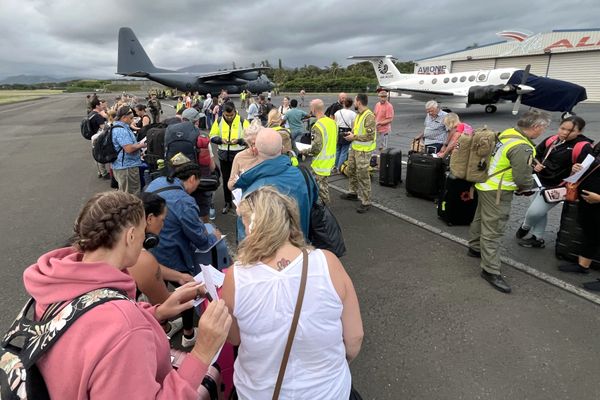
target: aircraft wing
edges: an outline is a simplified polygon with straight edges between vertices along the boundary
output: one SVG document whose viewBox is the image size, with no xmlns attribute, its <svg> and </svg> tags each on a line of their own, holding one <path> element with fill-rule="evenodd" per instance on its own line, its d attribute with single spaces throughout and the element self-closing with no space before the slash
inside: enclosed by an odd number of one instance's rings
<svg viewBox="0 0 600 400">
<path fill-rule="evenodd" d="M 197 79 L 201 82 L 205 80 L 219 79 L 238 78 L 249 80 L 253 80 L 257 78 L 261 71 L 272 69 L 269 67 L 255 67 L 253 68 L 246 68 L 231 70 L 227 70 L 204 73 L 197 75 Z"/>
<path fill-rule="evenodd" d="M 425 95 L 433 95 L 443 97 L 465 97 L 469 94 L 466 90 L 448 91 L 421 90 L 412 88 L 404 88 L 396 86 L 384 87 L 387 89 L 411 95 L 413 94 L 422 96 Z"/>
</svg>

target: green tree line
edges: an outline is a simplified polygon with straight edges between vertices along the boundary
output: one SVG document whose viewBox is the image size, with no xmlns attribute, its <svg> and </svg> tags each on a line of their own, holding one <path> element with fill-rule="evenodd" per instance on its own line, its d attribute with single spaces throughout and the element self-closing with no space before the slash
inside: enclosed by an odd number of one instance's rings
<svg viewBox="0 0 600 400">
<path fill-rule="evenodd" d="M 368 90 L 373 92 L 378 86 L 377 79 L 371 63 L 366 61 L 350 65 L 346 67 L 342 67 L 335 61 L 329 66 L 322 68 L 312 65 L 306 65 L 300 68 L 288 69 L 282 67 L 282 61 L 278 59 L 278 67 L 266 71 L 266 75 L 283 91 L 298 91 L 302 89 L 310 92 L 321 91 L 329 92 L 348 91 L 355 92 Z M 396 62 L 395 64 L 401 73 L 413 73 L 414 69 L 414 62 Z M 260 61 L 260 66 L 271 66 L 268 60 Z"/>
</svg>

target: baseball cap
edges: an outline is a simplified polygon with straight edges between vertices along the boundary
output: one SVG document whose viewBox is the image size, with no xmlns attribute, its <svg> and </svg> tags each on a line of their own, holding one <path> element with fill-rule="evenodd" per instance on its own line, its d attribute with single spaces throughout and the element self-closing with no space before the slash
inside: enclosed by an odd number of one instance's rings
<svg viewBox="0 0 600 400">
<path fill-rule="evenodd" d="M 199 120 L 201 116 L 200 117 L 200 113 L 195 109 L 193 108 L 189 108 L 185 110 L 184 110 L 182 114 L 182 118 L 186 119 L 192 122 L 195 122 Z"/>
</svg>

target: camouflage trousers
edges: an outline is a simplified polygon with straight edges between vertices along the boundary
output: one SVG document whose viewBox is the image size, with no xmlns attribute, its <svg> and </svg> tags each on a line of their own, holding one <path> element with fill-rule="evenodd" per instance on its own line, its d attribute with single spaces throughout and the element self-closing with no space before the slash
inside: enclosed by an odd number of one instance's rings
<svg viewBox="0 0 600 400">
<path fill-rule="evenodd" d="M 371 205 L 371 182 L 369 168 L 372 152 L 366 152 L 350 149 L 348 163 L 347 174 L 349 178 L 349 191 L 356 194 L 363 205 Z"/>
<path fill-rule="evenodd" d="M 314 174 L 314 176 L 318 186 L 319 192 L 318 194 L 320 199 L 326 204 L 329 205 L 330 203 L 330 198 L 328 180 L 329 177 L 316 174 Z"/>
</svg>

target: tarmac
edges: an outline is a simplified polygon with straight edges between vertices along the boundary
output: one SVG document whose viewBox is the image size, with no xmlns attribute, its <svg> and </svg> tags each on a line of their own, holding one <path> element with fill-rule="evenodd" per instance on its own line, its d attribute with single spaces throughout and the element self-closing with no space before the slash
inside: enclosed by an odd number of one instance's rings
<svg viewBox="0 0 600 400">
<path fill-rule="evenodd" d="M 556 271 L 552 240 L 556 231 L 560 205 L 552 211 L 546 239 L 547 247 L 538 251 L 517 247 L 513 234 L 528 205 L 529 199 L 519 199 L 515 204 L 504 244 L 507 261 L 530 268 L 525 272 L 505 264 L 502 271 L 514 289 L 510 296 L 497 292 L 479 277 L 478 261 L 467 256 L 462 240 L 466 237 L 466 227 L 448 227 L 437 219 L 434 203 L 406 196 L 403 184 L 396 188 L 382 188 L 373 180 L 373 197 L 378 206 L 362 216 L 355 212 L 355 203 L 339 200 L 334 190 L 332 208 L 343 229 L 348 252 L 341 260 L 353 281 L 360 300 L 365 336 L 361 354 L 351 365 L 355 386 L 365 399 L 599 399 L 600 389 L 592 375 L 600 366 L 598 357 L 600 322 L 595 294 L 587 299 L 576 291 L 567 291 L 568 285 L 577 288 L 581 280 Z M 90 143 L 80 137 L 79 123 L 85 114 L 84 95 L 69 94 L 18 104 L 0 106 L 1 225 L 0 252 L 5 255 L 4 276 L 0 298 L 5 309 L 0 318 L 0 327 L 5 331 L 27 298 L 22 283 L 22 271 L 45 252 L 65 244 L 71 234 L 73 222 L 83 202 L 94 193 L 108 189 L 107 181 L 98 180 L 90 154 Z M 424 105 L 392 98 L 396 113 L 390 145 L 406 150 L 423 125 Z M 456 110 L 465 122 L 477 127 L 485 123 L 497 130 L 512 126 L 516 118 L 511 115 L 509 106 L 501 106 L 495 115 L 485 114 L 482 109 Z M 588 123 L 589 136 L 599 140 L 600 114 L 598 105 L 584 104 L 575 109 Z M 218 214 L 215 224 L 232 239 L 235 216 Z M 332 186 L 341 190 L 347 188 L 345 177 L 332 177 Z M 216 209 L 222 208 L 222 193 L 219 189 L 216 195 Z M 546 134 L 556 132 L 559 113 Z M 334 96 L 322 96 L 327 105 L 335 100 Z M 598 278 L 598 272 L 593 272 L 586 280 Z"/>
</svg>

